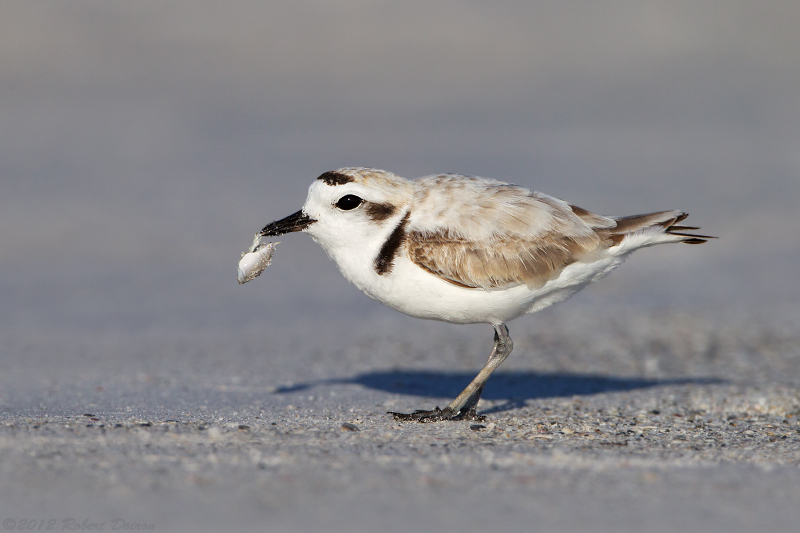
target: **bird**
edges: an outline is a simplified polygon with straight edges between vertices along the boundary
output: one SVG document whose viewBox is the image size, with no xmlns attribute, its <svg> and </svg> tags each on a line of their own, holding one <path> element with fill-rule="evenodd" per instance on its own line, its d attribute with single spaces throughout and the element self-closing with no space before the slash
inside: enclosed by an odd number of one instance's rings
<svg viewBox="0 0 800 533">
<path fill-rule="evenodd" d="M 490 374 L 512 353 L 513 345 L 506 322 L 563 301 L 609 273 L 636 249 L 664 243 L 701 244 L 714 237 L 692 233 L 700 228 L 680 224 L 688 215 L 679 209 L 622 217 L 602 216 L 548 195 L 498 180 L 455 174 L 435 174 L 410 181 L 385 170 L 363 167 L 347 167 L 321 174 L 310 186 L 302 210 L 266 225 L 257 236 L 272 237 L 294 232 L 308 233 L 337 265 L 344 277 L 369 297 L 409 316 L 458 324 L 487 323 L 494 327 L 494 346 L 486 363 L 470 384 L 447 407 L 392 414 L 396 420 L 424 422 L 485 419 L 476 413 L 479 399 Z"/>
</svg>

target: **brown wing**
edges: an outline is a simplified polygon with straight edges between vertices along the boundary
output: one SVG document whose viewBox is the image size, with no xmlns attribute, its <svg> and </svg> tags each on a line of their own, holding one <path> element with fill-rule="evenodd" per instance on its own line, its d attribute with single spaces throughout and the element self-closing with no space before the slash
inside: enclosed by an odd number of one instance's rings
<svg viewBox="0 0 800 533">
<path fill-rule="evenodd" d="M 597 247 L 599 239 L 586 237 L 558 237 L 553 234 L 544 235 L 535 241 L 525 241 L 512 237 L 497 239 L 490 243 L 479 243 L 448 238 L 445 234 L 428 235 L 412 232 L 407 235 L 406 245 L 409 256 L 414 263 L 426 270 L 450 282 L 467 287 L 489 289 L 503 288 L 517 284 L 525 284 L 533 288 L 538 288 L 557 276 L 564 267 L 578 260 Z"/>
<path fill-rule="evenodd" d="M 499 289 L 522 283 L 536 289 L 557 276 L 564 267 L 587 256 L 605 244 L 591 225 L 578 216 L 569 205 L 559 200 L 518 187 L 496 182 L 487 187 L 485 182 L 457 182 L 456 192 L 447 193 L 447 180 L 440 176 L 433 193 L 428 189 L 416 195 L 416 203 L 412 204 L 410 225 L 407 230 L 405 245 L 409 258 L 420 267 L 452 283 L 470 288 Z M 588 218 L 595 217 L 593 225 L 607 226 L 615 224 L 609 219 L 584 212 Z M 426 213 L 436 212 L 437 217 L 415 216 L 419 212 Z"/>
</svg>

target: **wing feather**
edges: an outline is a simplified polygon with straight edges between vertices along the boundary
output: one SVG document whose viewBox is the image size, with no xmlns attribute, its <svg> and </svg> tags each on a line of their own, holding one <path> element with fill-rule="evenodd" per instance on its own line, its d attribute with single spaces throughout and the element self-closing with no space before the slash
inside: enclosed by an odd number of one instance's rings
<svg viewBox="0 0 800 533">
<path fill-rule="evenodd" d="M 613 220 L 581 210 L 588 223 L 567 204 L 560 200 L 519 187 L 491 180 L 448 175 L 417 179 L 405 244 L 408 256 L 418 266 L 446 280 L 461 286 L 488 289 L 499 289 L 522 283 L 536 289 L 557 276 L 563 268 L 587 256 L 602 246 L 603 242 L 592 226 L 607 227 L 614 224 Z"/>
</svg>

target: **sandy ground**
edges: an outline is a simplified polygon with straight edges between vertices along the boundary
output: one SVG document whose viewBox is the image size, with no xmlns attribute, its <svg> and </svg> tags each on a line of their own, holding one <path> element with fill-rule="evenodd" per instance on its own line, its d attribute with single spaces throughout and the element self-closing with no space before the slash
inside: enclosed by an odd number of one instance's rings
<svg viewBox="0 0 800 533">
<path fill-rule="evenodd" d="M 788 312 L 774 319 L 670 312 L 610 313 L 606 316 L 573 308 L 511 323 L 516 351 L 490 382 L 480 406 L 486 421 L 425 424 L 395 422 L 385 411 L 445 405 L 475 374 L 492 342 L 489 326 L 461 327 L 386 317 L 348 329 L 341 323 L 296 324 L 294 335 L 284 328 L 235 331 L 145 332 L 128 339 L 118 333 L 84 338 L 69 334 L 6 336 L 0 441 L 3 525 L 7 530 L 53 526 L 51 530 L 149 527 L 160 531 L 255 529 L 274 531 L 481 531 L 591 530 L 596 531 L 789 531 L 800 521 L 800 328 Z M 313 326 L 316 335 L 301 335 Z"/>
<path fill-rule="evenodd" d="M 798 451 L 800 364 L 800 234 L 797 230 L 800 57 L 800 2 L 520 2 L 200 2 L 189 0 L 123 2 L 6 0 L 0 3 L 0 520 L 5 530 L 312 531 L 795 531 L 800 529 Z M 666 246 L 638 253 L 618 271 L 558 308 L 509 323 L 516 349 L 485 388 L 482 423 L 398 424 L 386 412 L 445 405 L 476 375 L 492 347 L 490 326 L 457 326 L 412 320 L 372 302 L 346 281 L 309 236 L 283 236 L 270 272 L 243 287 L 235 284 L 234 267 L 256 230 L 301 208 L 309 184 L 324 171 L 359 165 L 377 166 L 409 178 L 446 171 L 515 182 L 601 214 L 620 216 L 675 208 L 691 213 L 687 223 L 721 239 L 700 247 Z"/>
</svg>

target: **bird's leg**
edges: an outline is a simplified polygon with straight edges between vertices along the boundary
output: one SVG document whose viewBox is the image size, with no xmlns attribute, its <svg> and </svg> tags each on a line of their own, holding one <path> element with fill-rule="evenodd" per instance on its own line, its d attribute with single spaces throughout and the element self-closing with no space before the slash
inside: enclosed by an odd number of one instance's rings
<svg viewBox="0 0 800 533">
<path fill-rule="evenodd" d="M 473 380 L 444 410 L 437 407 L 432 411 L 418 410 L 408 414 L 390 412 L 396 420 L 427 422 L 447 420 L 481 420 L 485 417 L 476 414 L 476 407 L 484 387 L 491 373 L 506 359 L 513 349 L 513 344 L 507 328 L 503 322 L 495 325 L 494 347 L 484 367 Z"/>
</svg>

